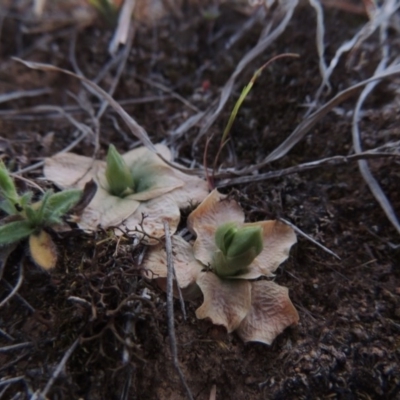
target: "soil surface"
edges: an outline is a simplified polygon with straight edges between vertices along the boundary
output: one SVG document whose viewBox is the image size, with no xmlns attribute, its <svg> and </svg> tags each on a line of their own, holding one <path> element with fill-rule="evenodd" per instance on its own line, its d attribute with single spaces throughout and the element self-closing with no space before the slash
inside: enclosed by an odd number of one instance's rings
<svg viewBox="0 0 400 400">
<path fill-rule="evenodd" d="M 60 73 L 32 70 L 10 58 L 16 57 L 72 70 L 100 84 L 107 92 L 116 83 L 114 98 L 145 128 L 154 144 L 163 141 L 173 149 L 177 161 L 188 167 L 202 168 L 206 139 L 214 135 L 208 150 L 208 166 L 213 162 L 223 130 L 236 100 L 256 69 L 274 56 L 284 53 L 298 53 L 300 58 L 284 58 L 276 61 L 261 74 L 240 110 L 232 129 L 229 144 L 221 153 L 220 167 L 240 170 L 261 161 L 285 139 L 303 119 L 321 82 L 316 41 L 316 12 L 308 3 L 300 3 L 284 32 L 240 73 L 226 107 L 204 137 L 195 142 L 200 128 L 196 125 L 183 134 L 175 132 L 189 117 L 210 106 L 245 54 L 254 47 L 269 19 L 268 14 L 257 19 L 228 4 L 216 7 L 185 4 L 179 14 L 173 13 L 151 26 L 137 22 L 124 69 L 118 71 L 124 56 L 124 48 L 117 52 L 118 61 L 112 65 L 108 49 L 114 30 L 99 15 L 84 26 L 68 21 L 65 10 L 49 9 L 42 19 L 33 19 L 26 1 L 15 1 L 0 9 L 0 94 L 44 89 L 43 93 L 0 102 L 0 156 L 12 172 L 24 169 L 64 149 L 81 135 L 80 123 L 90 127 L 92 131 L 71 151 L 103 159 L 110 142 L 122 153 L 140 144 L 110 106 L 99 121 L 95 118 L 102 100 L 84 89 L 77 79 Z M 235 195 L 245 210 L 247 221 L 284 218 L 340 257 L 336 258 L 300 234 L 289 258 L 278 270 L 274 281 L 289 288 L 291 298 L 300 315 L 300 323 L 285 330 L 270 346 L 258 343 L 243 343 L 237 336 L 194 316 L 201 301 L 185 304 L 187 317 L 185 321 L 178 299 L 175 303 L 175 332 L 179 362 L 194 399 L 400 399 L 400 238 L 362 178 L 356 160 L 344 164 L 325 166 L 272 179 L 227 186 L 220 190 Z M 1 302 L 18 282 L 22 265 L 23 281 L 17 293 L 0 308 L 0 399 L 37 399 L 44 392 L 48 399 L 187 399 L 171 357 L 165 293 L 141 277 L 141 263 L 146 247 L 130 238 L 118 239 L 103 230 L 89 236 L 72 224 L 69 232 L 51 232 L 57 246 L 59 259 L 55 270 L 47 274 L 31 262 L 23 241 L 7 260 L 0 283 Z M 284 157 L 260 169 L 259 173 L 282 169 L 328 157 L 353 154 L 352 118 L 357 96 L 340 104 L 309 131 L 308 135 Z M 360 124 L 364 149 L 371 149 L 399 140 L 399 78 L 393 77 L 379 84 L 363 105 Z M 344 54 L 331 78 L 331 92 L 322 94 L 322 104 L 342 90 L 372 75 L 380 60 L 381 46 L 376 32 L 352 51 Z M 324 9 L 326 59 L 330 61 L 339 47 L 369 21 L 360 1 L 352 8 L 331 2 L 335 6 Z M 369 167 L 396 211 L 400 212 L 399 161 L 395 156 L 369 159 Z M 39 167 L 21 174 L 26 180 L 16 179 L 20 191 L 30 189 L 30 180 L 45 189 L 52 187 Z M 385 41 L 394 55 L 399 51 L 399 26 L 394 25 Z M 188 208 L 179 227 L 184 230 Z"/>
</svg>

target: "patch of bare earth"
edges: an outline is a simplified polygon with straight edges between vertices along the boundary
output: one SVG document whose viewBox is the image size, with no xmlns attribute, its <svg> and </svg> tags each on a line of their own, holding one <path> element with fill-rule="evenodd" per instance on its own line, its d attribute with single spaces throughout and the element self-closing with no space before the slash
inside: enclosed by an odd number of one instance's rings
<svg viewBox="0 0 400 400">
<path fill-rule="evenodd" d="M 194 312 L 200 303 L 186 303 L 186 321 L 177 300 L 175 304 L 175 332 L 180 365 L 195 399 L 209 399 L 212 388 L 216 384 L 217 399 L 397 399 L 400 395 L 400 239 L 361 177 L 355 161 L 337 166 L 322 166 L 309 171 L 278 178 L 227 187 L 240 202 L 249 221 L 283 217 L 340 256 L 340 261 L 301 236 L 288 261 L 278 270 L 275 281 L 290 289 L 290 296 L 300 315 L 300 325 L 288 329 L 269 346 L 256 343 L 243 344 L 235 334 L 229 335 L 209 322 L 196 320 Z M 141 263 L 146 247 L 128 236 L 119 241 L 108 231 L 89 236 L 73 226 L 70 233 L 53 233 L 60 255 L 56 270 L 48 274 L 35 267 L 29 258 L 22 242 L 5 265 L 0 286 L 0 302 L 19 280 L 20 265 L 23 270 L 23 282 L 17 293 L 0 310 L 0 399 L 34 399 L 48 387 L 47 399 L 186 399 L 186 395 L 170 357 L 165 294 L 141 278 Z M 33 97 L 25 96 L 0 104 L 0 156 L 14 172 L 27 167 L 65 148 L 81 134 L 80 128 L 65 117 L 56 106 L 80 123 L 93 129 L 73 151 L 92 157 L 98 139 L 97 157 L 103 158 L 110 142 L 123 152 L 138 144 L 125 125 L 109 107 L 96 126 L 95 116 L 102 100 L 83 90 L 78 81 L 60 74 L 35 71 L 11 60 L 12 55 L 69 69 L 76 69 L 108 90 L 115 80 L 117 65 L 110 68 L 107 48 L 114 31 L 99 19 L 82 29 L 70 24 L 56 29 L 27 33 L 25 27 L 33 25 L 19 1 L 1 11 L 0 93 L 48 88 L 46 93 Z M 229 6 L 220 6 L 218 19 L 206 18 L 198 6 L 185 6 L 182 19 L 176 16 L 163 19 L 153 29 L 137 23 L 132 45 L 113 97 L 147 130 L 154 144 L 165 139 L 184 165 L 202 166 L 205 136 L 193 147 L 198 130 L 196 126 L 181 136 L 170 133 L 196 112 L 192 108 L 207 109 L 245 53 L 255 45 L 264 24 L 256 21 L 235 43 L 231 40 L 249 18 Z M 306 3 L 299 6 L 284 33 L 243 71 L 223 113 L 209 131 L 217 135 L 209 147 L 209 165 L 217 151 L 219 139 L 234 103 L 256 69 L 273 56 L 286 52 L 298 53 L 300 58 L 278 60 L 261 75 L 240 111 L 231 133 L 231 142 L 220 158 L 225 166 L 240 169 L 261 160 L 279 145 L 301 120 L 321 81 L 315 42 L 315 13 Z M 344 102 L 322 120 L 289 154 L 260 171 L 278 170 L 320 158 L 352 153 L 351 119 L 355 98 Z M 398 77 L 380 84 L 366 102 L 361 127 L 365 149 L 399 139 L 399 94 Z M 378 62 L 379 39 L 376 33 L 358 50 L 356 61 L 349 67 L 343 58 L 331 79 L 333 94 L 371 75 Z M 325 9 L 326 57 L 330 61 L 338 47 L 368 21 L 366 17 L 337 7 Z M 398 158 L 371 159 L 369 165 L 395 210 L 400 211 L 399 170 Z M 39 167 L 22 175 L 47 188 Z M 399 50 L 398 30 L 390 29 L 388 38 L 392 51 Z M 17 181 L 20 191 L 28 188 L 26 181 Z M 175 97 L 176 93 L 191 103 L 191 108 Z"/>
</svg>

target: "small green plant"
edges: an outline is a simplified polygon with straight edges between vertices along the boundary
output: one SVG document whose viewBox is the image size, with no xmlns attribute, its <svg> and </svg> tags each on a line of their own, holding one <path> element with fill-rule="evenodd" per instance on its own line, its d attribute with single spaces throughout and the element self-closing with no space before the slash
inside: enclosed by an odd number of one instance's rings
<svg viewBox="0 0 400 400">
<path fill-rule="evenodd" d="M 57 256 L 55 246 L 50 236 L 44 229 L 62 223 L 62 218 L 80 199 L 82 195 L 82 190 L 68 190 L 56 193 L 49 191 L 45 192 L 40 201 L 32 203 L 33 192 L 27 192 L 20 196 L 17 192 L 14 182 L 4 164 L 0 161 L 0 194 L 3 199 L 0 203 L 0 209 L 9 215 L 1 221 L 0 230 L 0 246 L 10 245 L 24 239 L 29 237 L 29 247 L 31 255 L 36 264 L 47 270 L 55 267 Z"/>
<path fill-rule="evenodd" d="M 117 22 L 119 9 L 121 4 L 121 1 L 115 0 L 89 0 L 89 3 L 100 12 L 102 16 L 106 19 L 107 23 L 111 26 L 115 26 Z"/>
<path fill-rule="evenodd" d="M 242 274 L 247 272 L 247 268 L 262 251 L 264 246 L 263 241 L 263 231 L 261 226 L 256 226 L 238 227 L 238 224 L 234 222 L 227 222 L 218 227 L 215 234 L 215 240 L 217 248 L 214 253 L 212 265 L 214 271 L 218 276 L 223 277 L 227 276 L 230 277 Z"/>
</svg>

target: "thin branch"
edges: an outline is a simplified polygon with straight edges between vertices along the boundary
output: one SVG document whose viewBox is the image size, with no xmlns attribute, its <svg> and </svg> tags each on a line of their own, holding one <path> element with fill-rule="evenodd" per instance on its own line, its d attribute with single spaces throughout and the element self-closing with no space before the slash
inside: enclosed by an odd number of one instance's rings
<svg viewBox="0 0 400 400">
<path fill-rule="evenodd" d="M 400 233 L 400 224 L 393 208 L 378 182 L 371 173 L 366 160 L 360 160 L 358 163 L 361 174 L 366 182 L 375 198 L 380 205 L 389 220 L 398 232 Z M 360 111 L 365 100 L 379 82 L 375 81 L 368 84 L 361 93 L 357 102 L 354 112 L 352 126 L 352 133 L 354 150 L 358 154 L 362 152 L 361 139 L 359 129 Z M 375 75 L 381 73 L 386 67 L 389 55 L 389 50 L 388 45 L 385 44 L 387 39 L 387 24 L 381 27 L 381 39 L 382 59 L 375 72 Z"/>
<path fill-rule="evenodd" d="M 11 291 L 7 297 L 0 303 L 0 308 L 4 306 L 14 295 L 16 295 L 19 289 L 22 284 L 24 276 L 22 262 L 19 265 L 19 277 L 17 282 L 15 286 Z"/>
<path fill-rule="evenodd" d="M 78 337 L 64 355 L 57 367 L 54 371 L 46 386 L 45 387 L 42 392 L 41 392 L 36 396 L 35 397 L 36 393 L 31 399 L 32 400 L 45 400 L 48 393 L 57 378 L 64 369 L 67 362 L 70 357 L 78 345 L 80 341 L 80 337 Z"/>
<path fill-rule="evenodd" d="M 199 133 L 194 141 L 194 146 L 205 133 L 209 132 L 210 128 L 222 111 L 232 92 L 236 79 L 250 62 L 251 62 L 263 52 L 283 33 L 292 17 L 294 10 L 298 4 L 298 0 L 288 0 L 290 1 L 280 2 L 272 18 L 272 20 L 265 30 L 261 33 L 260 38 L 256 46 L 254 47 L 247 53 L 244 56 L 238 64 L 235 70 L 222 89 L 218 105 L 215 110 L 214 107 L 210 108 L 204 118 L 204 121 Z M 270 33 L 269 31 L 272 25 L 275 21 L 279 21 L 276 27 Z"/>
<path fill-rule="evenodd" d="M 242 184 L 261 181 L 276 178 L 278 178 L 292 174 L 299 173 L 328 165 L 333 166 L 347 164 L 351 161 L 354 161 L 364 159 L 369 159 L 389 157 L 400 157 L 400 153 L 387 153 L 371 151 L 365 151 L 367 152 L 345 156 L 334 156 L 323 159 L 305 163 L 284 169 L 269 172 L 255 175 L 251 175 L 222 180 L 217 183 L 216 187 L 225 187 L 238 184 Z M 218 175 L 221 176 L 226 176 L 226 173 Z"/>
<path fill-rule="evenodd" d="M 25 305 L 28 309 L 30 311 L 33 313 L 37 312 L 36 311 L 34 307 L 25 299 L 19 294 L 17 292 L 15 295 L 16 299 L 17 299 Z M 3 279 L 2 282 L 6 284 L 6 285 L 11 291 L 13 288 L 12 286 L 7 280 Z"/>
<path fill-rule="evenodd" d="M 5 353 L 11 351 L 18 350 L 23 348 L 30 347 L 34 345 L 32 342 L 22 342 L 24 343 L 20 343 L 13 345 L 8 346 L 0 347 L 0 353 Z"/>
<path fill-rule="evenodd" d="M 13 384 L 11 383 L 16 383 L 20 381 L 25 379 L 25 376 L 21 375 L 23 376 L 20 376 L 8 379 L 0 380 L 0 387 L 6 385 Z"/>
<path fill-rule="evenodd" d="M 27 97 L 33 97 L 40 96 L 44 94 L 48 94 L 52 92 L 53 91 L 47 88 L 43 88 L 45 89 L 39 89 L 23 91 L 17 91 L 0 95 L 0 103 L 8 102 L 9 101 Z"/>
<path fill-rule="evenodd" d="M 341 260 L 341 258 L 335 253 L 320 243 L 304 232 L 299 228 L 295 225 L 288 221 L 282 218 L 278 219 L 289 226 L 299 234 L 307 239 L 316 245 L 329 254 L 333 256 L 339 260 Z"/>
<path fill-rule="evenodd" d="M 193 396 L 187 383 L 179 364 L 177 346 L 176 342 L 174 320 L 173 297 L 173 283 L 174 271 L 172 251 L 172 244 L 169 225 L 167 221 L 164 221 L 165 238 L 165 242 L 167 259 L 167 306 L 168 326 L 170 345 L 171 352 L 173 364 L 185 389 L 188 399 L 193 400 Z"/>
</svg>

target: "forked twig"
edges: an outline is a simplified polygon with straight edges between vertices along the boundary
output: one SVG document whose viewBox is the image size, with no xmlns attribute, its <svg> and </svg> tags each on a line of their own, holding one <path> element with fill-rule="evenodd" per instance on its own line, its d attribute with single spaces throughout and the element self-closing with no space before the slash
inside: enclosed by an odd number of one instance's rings
<svg viewBox="0 0 400 400">
<path fill-rule="evenodd" d="M 164 221 L 165 239 L 165 244 L 167 260 L 167 306 L 168 326 L 170 345 L 171 352 L 173 364 L 185 389 L 188 399 L 193 400 L 193 396 L 187 383 L 183 373 L 179 365 L 178 354 L 175 333 L 174 318 L 173 299 L 173 286 L 174 270 L 172 252 L 172 244 L 169 225 L 167 221 Z"/>
<path fill-rule="evenodd" d="M 46 399 L 47 394 L 51 388 L 55 381 L 63 370 L 68 360 L 78 345 L 80 341 L 80 337 L 78 337 L 71 346 L 66 352 L 55 370 L 54 371 L 51 377 L 47 383 L 44 389 L 39 393 L 36 392 L 31 398 L 31 400 L 42 400 Z"/>
</svg>

